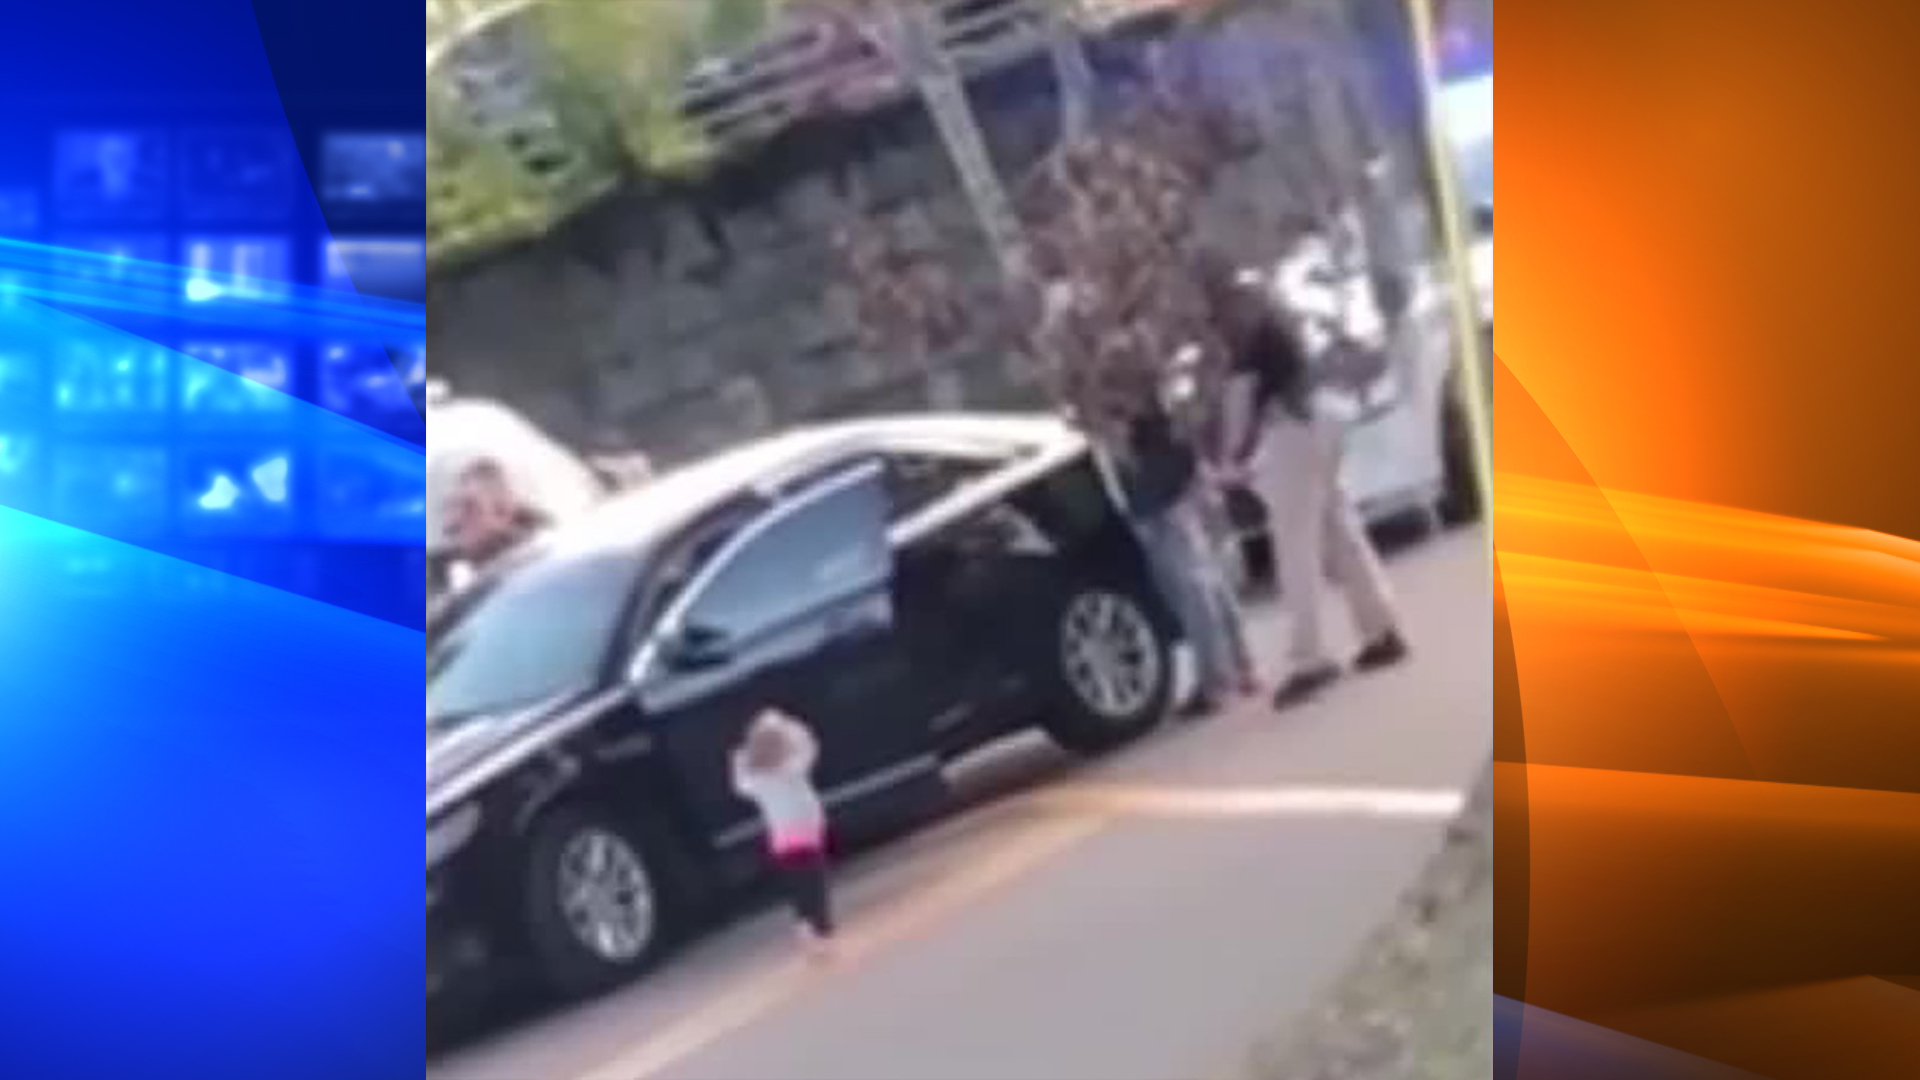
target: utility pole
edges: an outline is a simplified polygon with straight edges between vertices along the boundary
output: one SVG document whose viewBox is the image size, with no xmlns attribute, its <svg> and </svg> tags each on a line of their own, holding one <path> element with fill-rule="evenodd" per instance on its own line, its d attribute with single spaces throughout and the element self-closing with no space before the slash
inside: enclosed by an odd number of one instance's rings
<svg viewBox="0 0 1920 1080">
<path fill-rule="evenodd" d="M 1021 230 L 966 91 L 959 65 L 940 39 L 939 13 L 925 0 L 880 0 L 895 60 L 929 112 L 995 258 L 1010 277 L 1017 277 L 1025 264 Z"/>
<path fill-rule="evenodd" d="M 1361 45 L 1340 0 L 1303 0 L 1299 8 L 1308 46 L 1306 99 L 1315 143 L 1344 210 L 1350 207 L 1359 220 L 1361 250 L 1345 252 L 1347 259 L 1361 258 L 1372 271 L 1389 273 L 1403 281 L 1410 268 L 1397 194 L 1400 186 L 1384 139 L 1366 139 L 1359 122 L 1368 115 L 1366 94 L 1358 80 L 1343 74 L 1341 59 L 1362 57 Z M 1383 314 L 1393 320 L 1402 313 L 1377 294 Z"/>
</svg>

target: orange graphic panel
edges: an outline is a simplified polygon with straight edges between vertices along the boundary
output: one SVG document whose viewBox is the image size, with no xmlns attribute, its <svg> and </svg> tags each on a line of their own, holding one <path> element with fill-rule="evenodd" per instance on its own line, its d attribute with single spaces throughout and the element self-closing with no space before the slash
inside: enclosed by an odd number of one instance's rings
<svg viewBox="0 0 1920 1080">
<path fill-rule="evenodd" d="M 1500 801 L 1497 993 L 1760 1075 L 1811 1080 L 1920 1077 L 1920 572 L 1920 274 L 1920 152 L 1908 60 L 1920 46 L 1920 7 L 1894 3 L 1832 5 L 1629 2 L 1508 4 L 1501 15 L 1504 323 L 1495 342 L 1494 423 Z"/>
</svg>

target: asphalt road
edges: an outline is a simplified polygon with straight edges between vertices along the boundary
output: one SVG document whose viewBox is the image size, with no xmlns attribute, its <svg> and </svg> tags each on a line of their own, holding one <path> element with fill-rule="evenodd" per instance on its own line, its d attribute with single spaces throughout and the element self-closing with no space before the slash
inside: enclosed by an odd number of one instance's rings
<svg viewBox="0 0 1920 1080">
<path fill-rule="evenodd" d="M 776 910 L 747 918 L 694 944 L 652 977 L 602 1000 L 510 1024 L 431 1061 L 426 1080 L 1202 1080 L 1231 1070 L 1253 1042 L 1313 1000 L 1416 875 L 1491 748 L 1491 622 L 1485 532 L 1470 528 L 1416 544 L 1389 562 L 1416 655 L 1398 669 L 1344 682 L 1318 701 L 1281 715 L 1251 704 L 1203 723 L 1172 723 L 1151 739 L 1095 763 L 1070 763 L 1037 740 L 1010 740 L 957 771 L 962 806 L 936 824 L 856 858 L 841 870 L 837 891 L 845 932 L 839 961 L 819 969 L 794 958 L 788 926 Z M 1278 665 L 1282 626 L 1269 609 L 1249 613 L 1265 660 Z"/>
</svg>

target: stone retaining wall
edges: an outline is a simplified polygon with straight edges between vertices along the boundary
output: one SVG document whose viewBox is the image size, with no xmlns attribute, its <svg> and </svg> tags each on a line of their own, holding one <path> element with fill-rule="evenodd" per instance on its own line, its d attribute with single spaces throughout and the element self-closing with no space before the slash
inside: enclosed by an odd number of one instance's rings
<svg viewBox="0 0 1920 1080">
<path fill-rule="evenodd" d="M 903 364 L 863 353 L 849 324 L 825 302 L 836 271 L 828 236 L 853 204 L 888 209 L 910 204 L 925 214 L 974 285 L 988 295 L 995 270 L 932 126 L 915 104 L 878 116 L 798 131 L 695 192 L 628 191 L 558 234 L 433 279 L 428 287 L 429 345 L 435 375 L 460 393 L 508 400 L 564 442 L 636 446 L 666 465 L 781 424 L 855 413 L 916 408 L 926 404 L 925 381 Z M 1005 70 L 971 91 L 1002 175 L 1017 176 L 1053 143 L 1057 112 L 1045 59 Z M 1264 147 L 1259 154 L 1228 165 L 1210 197 L 1203 226 L 1210 238 L 1246 257 L 1247 222 L 1283 200 L 1287 147 Z M 1041 404 L 1035 389 L 1005 357 L 959 354 L 941 365 L 968 405 L 988 408 Z M 1095 56 L 1107 96 L 1122 99 L 1150 36 L 1101 41 Z M 1242 54 L 1247 37 L 1230 21 L 1186 46 Z M 1418 145 L 1408 130 L 1400 146 Z"/>
</svg>

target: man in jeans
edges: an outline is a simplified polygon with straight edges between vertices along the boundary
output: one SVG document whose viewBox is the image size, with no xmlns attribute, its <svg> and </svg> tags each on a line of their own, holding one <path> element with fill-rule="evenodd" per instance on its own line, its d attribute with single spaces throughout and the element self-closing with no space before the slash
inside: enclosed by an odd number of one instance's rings
<svg viewBox="0 0 1920 1080">
<path fill-rule="evenodd" d="M 1234 695 L 1255 693 L 1257 683 L 1238 608 L 1209 545 L 1203 540 L 1193 504 L 1200 472 L 1196 451 L 1179 436 L 1170 417 L 1158 409 L 1136 418 L 1129 427 L 1129 444 L 1115 457 L 1118 486 L 1158 583 L 1196 653 L 1198 690 L 1183 712 L 1194 717 L 1210 715 Z"/>
</svg>

